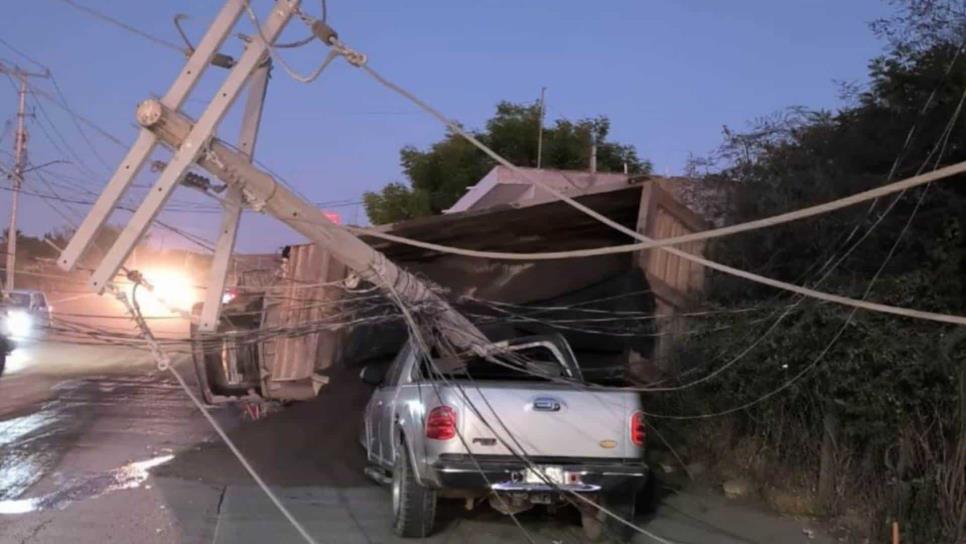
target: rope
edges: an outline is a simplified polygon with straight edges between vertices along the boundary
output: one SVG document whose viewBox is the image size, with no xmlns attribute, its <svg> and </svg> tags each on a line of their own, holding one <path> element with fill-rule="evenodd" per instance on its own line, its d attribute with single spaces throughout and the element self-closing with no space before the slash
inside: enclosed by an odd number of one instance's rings
<svg viewBox="0 0 966 544">
<path fill-rule="evenodd" d="M 618 223 L 535 178 L 508 161 L 440 112 L 408 91 L 386 79 L 368 65 L 364 64 L 359 67 L 384 86 L 406 98 L 461 136 L 499 163 L 525 178 L 532 184 L 545 190 L 567 204 L 609 226 L 635 239 L 691 262 L 744 279 L 813 298 L 856 308 L 914 318 L 966 326 L 966 317 L 918 310 L 875 303 L 820 291 L 773 279 L 716 262 L 673 247 L 661 246 L 666 240 L 656 241 Z M 966 172 L 966 161 L 926 174 L 905 180 L 906 184 L 915 179 L 919 185 L 956 173 Z M 683 238 L 691 241 L 700 239 L 701 233 L 694 233 L 696 238 L 678 237 L 674 243 L 683 243 Z M 723 228 L 748 230 L 739 224 Z M 759 221 L 766 222 L 772 218 L 767 218 Z"/>
</svg>

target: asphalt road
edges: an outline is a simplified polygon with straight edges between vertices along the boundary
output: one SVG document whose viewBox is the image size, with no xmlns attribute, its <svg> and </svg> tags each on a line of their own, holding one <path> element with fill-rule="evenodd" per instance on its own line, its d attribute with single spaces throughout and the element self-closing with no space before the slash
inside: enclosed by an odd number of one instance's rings
<svg viewBox="0 0 966 544">
<path fill-rule="evenodd" d="M 301 541 L 212 431 L 169 374 L 156 372 L 147 352 L 130 348 L 73 345 L 56 341 L 45 341 L 20 349 L 0 382 L 0 543 L 109 542 L 268 543 Z M 256 422 L 245 421 L 238 408 L 224 407 L 211 410 L 268 482 L 319 542 L 340 543 L 398 542 L 391 534 L 389 492 L 363 477 L 363 455 L 356 441 L 360 411 L 369 393 L 350 372 L 336 374 L 317 400 L 293 405 Z M 732 503 L 711 491 L 694 488 L 668 493 L 654 511 L 636 520 L 649 530 L 675 543 L 823 542 L 821 536 L 811 540 L 803 531 L 810 523 L 771 516 L 752 506 Z M 512 521 L 484 506 L 467 513 L 459 501 L 441 505 L 440 529 L 429 542 L 527 542 Z M 576 514 L 531 511 L 519 517 L 536 542 L 582 542 Z M 178 365 L 190 377 L 190 367 L 183 359 Z M 641 534 L 634 542 L 653 542 Z"/>
</svg>

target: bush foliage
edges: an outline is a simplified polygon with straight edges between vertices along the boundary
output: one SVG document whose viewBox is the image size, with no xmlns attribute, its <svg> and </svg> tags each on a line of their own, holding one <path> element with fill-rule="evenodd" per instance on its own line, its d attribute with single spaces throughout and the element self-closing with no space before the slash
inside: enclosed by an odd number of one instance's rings
<svg viewBox="0 0 966 544">
<path fill-rule="evenodd" d="M 962 541 L 966 533 L 966 443 L 962 391 L 966 377 L 966 332 L 960 327 L 866 312 L 795 298 L 721 275 L 712 277 L 708 302 L 721 309 L 761 308 L 749 313 L 723 313 L 697 326 L 705 332 L 692 336 L 679 354 L 691 377 L 712 371 L 755 342 L 755 347 L 714 379 L 675 394 L 656 396 L 653 401 L 671 413 L 716 413 L 748 405 L 729 414 L 740 435 L 760 441 L 774 465 L 796 468 L 817 486 L 822 441 L 833 439 L 835 490 L 822 507 L 834 515 L 863 504 L 870 532 L 885 531 L 890 520 L 900 520 L 906 542 Z M 888 53 L 870 62 L 868 82 L 846 88 L 846 105 L 837 111 L 814 111 L 798 108 L 759 121 L 747 132 L 725 131 L 725 142 L 716 154 L 693 165 L 707 193 L 723 200 L 724 221 L 738 223 L 830 200 L 966 159 L 966 122 L 962 109 L 966 80 L 964 7 L 957 2 L 911 0 L 898 4 L 898 16 L 873 25 L 889 43 Z M 966 316 L 966 180 L 961 176 L 826 216 L 716 241 L 708 248 L 715 259 L 783 280 L 888 304 Z M 836 421 L 835 432 L 825 432 L 829 421 Z"/>
</svg>

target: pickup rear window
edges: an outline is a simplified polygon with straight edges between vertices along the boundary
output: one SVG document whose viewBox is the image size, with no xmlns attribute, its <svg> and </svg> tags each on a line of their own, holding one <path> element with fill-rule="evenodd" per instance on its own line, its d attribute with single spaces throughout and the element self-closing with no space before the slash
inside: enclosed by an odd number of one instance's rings
<svg viewBox="0 0 966 544">
<path fill-rule="evenodd" d="M 545 346 L 534 346 L 514 350 L 508 353 L 495 355 L 496 362 L 478 357 L 468 358 L 461 369 L 443 374 L 447 379 L 460 380 L 467 379 L 493 381 L 528 381 L 545 382 L 553 379 L 569 377 L 570 373 L 566 370 L 553 351 Z M 421 366 L 423 376 L 430 377 L 439 374 L 425 362 Z"/>
</svg>

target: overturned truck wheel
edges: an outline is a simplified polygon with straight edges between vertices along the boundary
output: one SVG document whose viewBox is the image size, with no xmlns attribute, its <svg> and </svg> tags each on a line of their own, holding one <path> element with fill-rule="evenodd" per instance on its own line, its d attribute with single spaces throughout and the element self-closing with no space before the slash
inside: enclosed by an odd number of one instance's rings
<svg viewBox="0 0 966 544">
<path fill-rule="evenodd" d="M 416 479 L 407 449 L 403 443 L 399 449 L 393 472 L 392 487 L 392 500 L 394 523 L 394 532 L 399 536 L 407 538 L 416 538 L 429 536 L 434 527 L 436 508 L 436 494 L 435 490 L 420 485 Z"/>
</svg>

